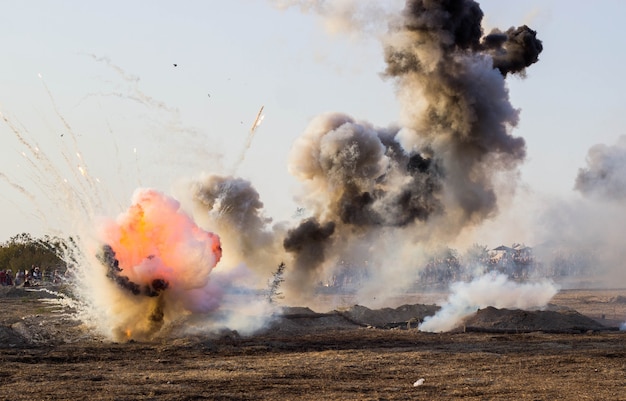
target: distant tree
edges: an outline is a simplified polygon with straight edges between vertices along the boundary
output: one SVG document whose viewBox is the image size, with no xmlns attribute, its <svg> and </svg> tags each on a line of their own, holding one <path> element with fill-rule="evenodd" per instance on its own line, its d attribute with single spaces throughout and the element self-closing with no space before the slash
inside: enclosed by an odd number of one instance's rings
<svg viewBox="0 0 626 401">
<path fill-rule="evenodd" d="M 425 266 L 420 269 L 420 274 L 419 279 L 424 283 L 431 284 L 446 285 L 453 281 L 461 280 L 462 267 L 459 259 L 458 252 L 454 249 L 448 247 L 444 247 L 434 252 Z"/>
<path fill-rule="evenodd" d="M 485 245 L 475 243 L 470 247 L 468 248 L 463 256 L 463 264 L 467 274 L 472 277 L 478 275 L 479 275 L 488 270 L 491 256 L 490 257 L 489 248 Z"/>
<path fill-rule="evenodd" d="M 276 299 L 282 298 L 282 292 L 279 291 L 280 286 L 284 280 L 283 276 L 286 266 L 284 262 L 281 262 L 278 267 L 276 271 L 272 274 L 272 279 L 269 284 L 268 293 L 268 302 L 271 304 L 275 303 Z"/>
<path fill-rule="evenodd" d="M 38 266 L 42 269 L 52 268 L 56 268 L 66 265 L 61 257 L 65 241 L 55 237 L 44 236 L 43 238 L 33 238 L 29 233 L 22 233 L 12 237 L 7 242 L 0 244 L 0 268 L 5 269 L 9 269 L 16 273 L 19 270 L 29 270 L 33 265 Z"/>
</svg>

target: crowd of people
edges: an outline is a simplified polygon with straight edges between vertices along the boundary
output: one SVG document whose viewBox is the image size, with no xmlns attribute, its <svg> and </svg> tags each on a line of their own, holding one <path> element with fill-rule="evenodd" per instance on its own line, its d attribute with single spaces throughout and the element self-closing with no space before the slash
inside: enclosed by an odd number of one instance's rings
<svg viewBox="0 0 626 401">
<path fill-rule="evenodd" d="M 58 284 L 62 282 L 63 276 L 58 269 L 50 270 L 41 270 L 39 266 L 33 266 L 29 269 L 18 270 L 14 273 L 12 269 L 0 270 L 0 285 L 3 286 L 24 286 L 22 287 L 36 286 L 47 284 Z"/>
</svg>

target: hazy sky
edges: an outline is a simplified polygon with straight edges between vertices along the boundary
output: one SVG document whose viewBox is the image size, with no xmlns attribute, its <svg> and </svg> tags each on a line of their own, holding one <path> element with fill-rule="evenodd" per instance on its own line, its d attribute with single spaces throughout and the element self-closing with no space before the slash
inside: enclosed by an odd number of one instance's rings
<svg viewBox="0 0 626 401">
<path fill-rule="evenodd" d="M 384 66 L 381 45 L 375 36 L 376 24 L 361 32 L 330 32 L 324 18 L 295 6 L 284 11 L 263 0 L 195 1 L 1 1 L 0 25 L 3 41 L 0 69 L 0 110 L 8 122 L 0 124 L 0 144 L 3 156 L 0 162 L 0 241 L 25 231 L 37 235 L 62 232 L 73 217 L 59 193 L 97 189 L 105 213 L 116 214 L 127 207 L 135 187 L 150 186 L 169 193 L 180 182 L 207 172 L 238 175 L 251 181 L 260 194 L 268 215 L 277 221 L 292 217 L 297 207 L 292 195 L 299 184 L 287 173 L 287 160 L 292 144 L 315 115 L 330 111 L 343 112 L 382 127 L 394 124 L 400 116 L 392 82 L 381 77 Z M 572 189 L 579 168 L 584 167 L 588 148 L 597 143 L 614 144 L 625 131 L 626 80 L 623 74 L 626 37 L 618 32 L 626 11 L 626 1 L 606 0 L 594 3 L 568 0 L 532 0 L 515 2 L 492 0 L 479 2 L 485 15 L 484 30 L 528 24 L 545 45 L 538 63 L 527 69 L 527 78 L 507 77 L 512 105 L 522 110 L 520 124 L 513 133 L 526 139 L 528 157 L 522 169 L 520 192 L 527 199 L 579 196 Z M 250 127 L 262 105 L 265 117 L 240 165 Z M 383 4 L 390 10 L 402 8 L 402 1 L 389 1 Z M 61 189 L 58 176 L 76 183 Z M 90 180 L 80 183 L 80 166 Z M 520 241 L 533 241 L 520 233 Z"/>
</svg>

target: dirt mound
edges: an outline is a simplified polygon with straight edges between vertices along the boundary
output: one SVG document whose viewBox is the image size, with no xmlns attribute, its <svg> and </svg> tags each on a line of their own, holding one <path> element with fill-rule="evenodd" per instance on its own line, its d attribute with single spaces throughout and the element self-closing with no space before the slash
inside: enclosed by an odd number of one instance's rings
<svg viewBox="0 0 626 401">
<path fill-rule="evenodd" d="M 24 346 L 27 342 L 25 338 L 15 331 L 10 327 L 6 326 L 0 326 L 0 348 L 8 348 L 19 347 Z"/>
<path fill-rule="evenodd" d="M 612 303 L 625 304 L 626 304 L 626 296 L 619 295 L 617 296 L 612 298 L 611 301 Z"/>
<path fill-rule="evenodd" d="M 406 329 L 415 328 L 426 316 L 433 315 L 439 308 L 438 306 L 417 304 L 415 305 L 403 305 L 397 308 L 385 308 L 373 310 L 361 305 L 355 305 L 347 309 L 335 310 L 325 313 L 319 313 L 305 307 L 285 307 L 269 326 L 268 331 L 287 333 L 294 333 L 330 330 L 352 329 L 362 327 L 372 327 L 384 329 L 399 328 Z"/>
<path fill-rule="evenodd" d="M 314 317 L 324 315 L 319 313 L 307 307 L 284 307 L 282 310 L 282 316 L 305 317 Z"/>
<path fill-rule="evenodd" d="M 344 311 L 338 311 L 347 318 L 360 325 L 382 328 L 400 327 L 405 326 L 408 328 L 415 327 L 427 316 L 433 315 L 439 310 L 439 306 L 431 305 L 413 304 L 415 305 L 403 305 L 397 308 L 385 308 L 373 310 L 361 305 L 356 305 Z"/>
<path fill-rule="evenodd" d="M 517 333 L 540 331 L 550 333 L 578 333 L 590 331 L 602 331 L 614 329 L 602 325 L 594 320 L 575 311 L 571 310 L 557 311 L 553 310 L 535 311 L 500 309 L 492 307 L 487 307 L 478 311 L 464 321 L 465 331 Z"/>
<path fill-rule="evenodd" d="M 88 328 L 77 319 L 72 309 L 64 300 L 63 294 L 50 290 L 42 289 L 6 287 L 0 289 L 0 308 L 8 313 L 0 314 L 0 349 L 28 344 L 66 344 L 84 340 L 95 340 L 98 335 L 89 332 Z M 323 313 L 319 313 L 307 307 L 286 307 L 273 317 L 265 329 L 254 334 L 259 335 L 270 333 L 292 335 L 316 335 L 324 332 L 352 330 L 366 327 L 380 329 L 405 329 L 416 330 L 425 317 L 434 315 L 441 307 L 435 305 L 415 304 L 407 304 L 394 308 L 371 309 L 361 305 L 357 305 Z M 616 329 L 616 327 L 608 327 L 593 319 L 563 305 L 549 305 L 545 311 L 530 311 L 499 309 L 491 307 L 480 310 L 464 322 L 465 330 L 479 332 L 518 333 L 538 331 L 549 333 L 575 333 Z"/>
<path fill-rule="evenodd" d="M 347 319 L 339 313 L 335 311 L 324 313 L 319 313 L 305 307 L 285 307 L 280 315 L 275 316 L 266 331 L 272 332 L 289 333 L 298 333 L 318 331 L 333 329 L 350 329 L 359 326 Z"/>
</svg>

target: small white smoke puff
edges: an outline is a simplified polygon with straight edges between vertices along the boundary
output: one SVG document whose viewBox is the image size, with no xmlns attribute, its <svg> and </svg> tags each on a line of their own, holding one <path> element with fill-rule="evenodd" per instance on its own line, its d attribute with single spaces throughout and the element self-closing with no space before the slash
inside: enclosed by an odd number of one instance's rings
<svg viewBox="0 0 626 401">
<path fill-rule="evenodd" d="M 621 324 L 620 327 L 620 331 L 626 331 L 626 322 L 625 322 Z"/>
<path fill-rule="evenodd" d="M 509 280 L 505 274 L 488 274 L 477 278 L 470 282 L 456 282 L 451 285 L 451 294 L 438 313 L 431 317 L 427 317 L 419 327 L 420 331 L 435 332 L 440 332 L 452 330 L 459 325 L 462 319 L 473 313 L 479 308 L 491 306 L 498 308 L 517 308 L 522 309 L 530 307 L 543 307 L 558 291 L 554 284 L 546 280 L 535 283 L 517 283 Z"/>
</svg>

